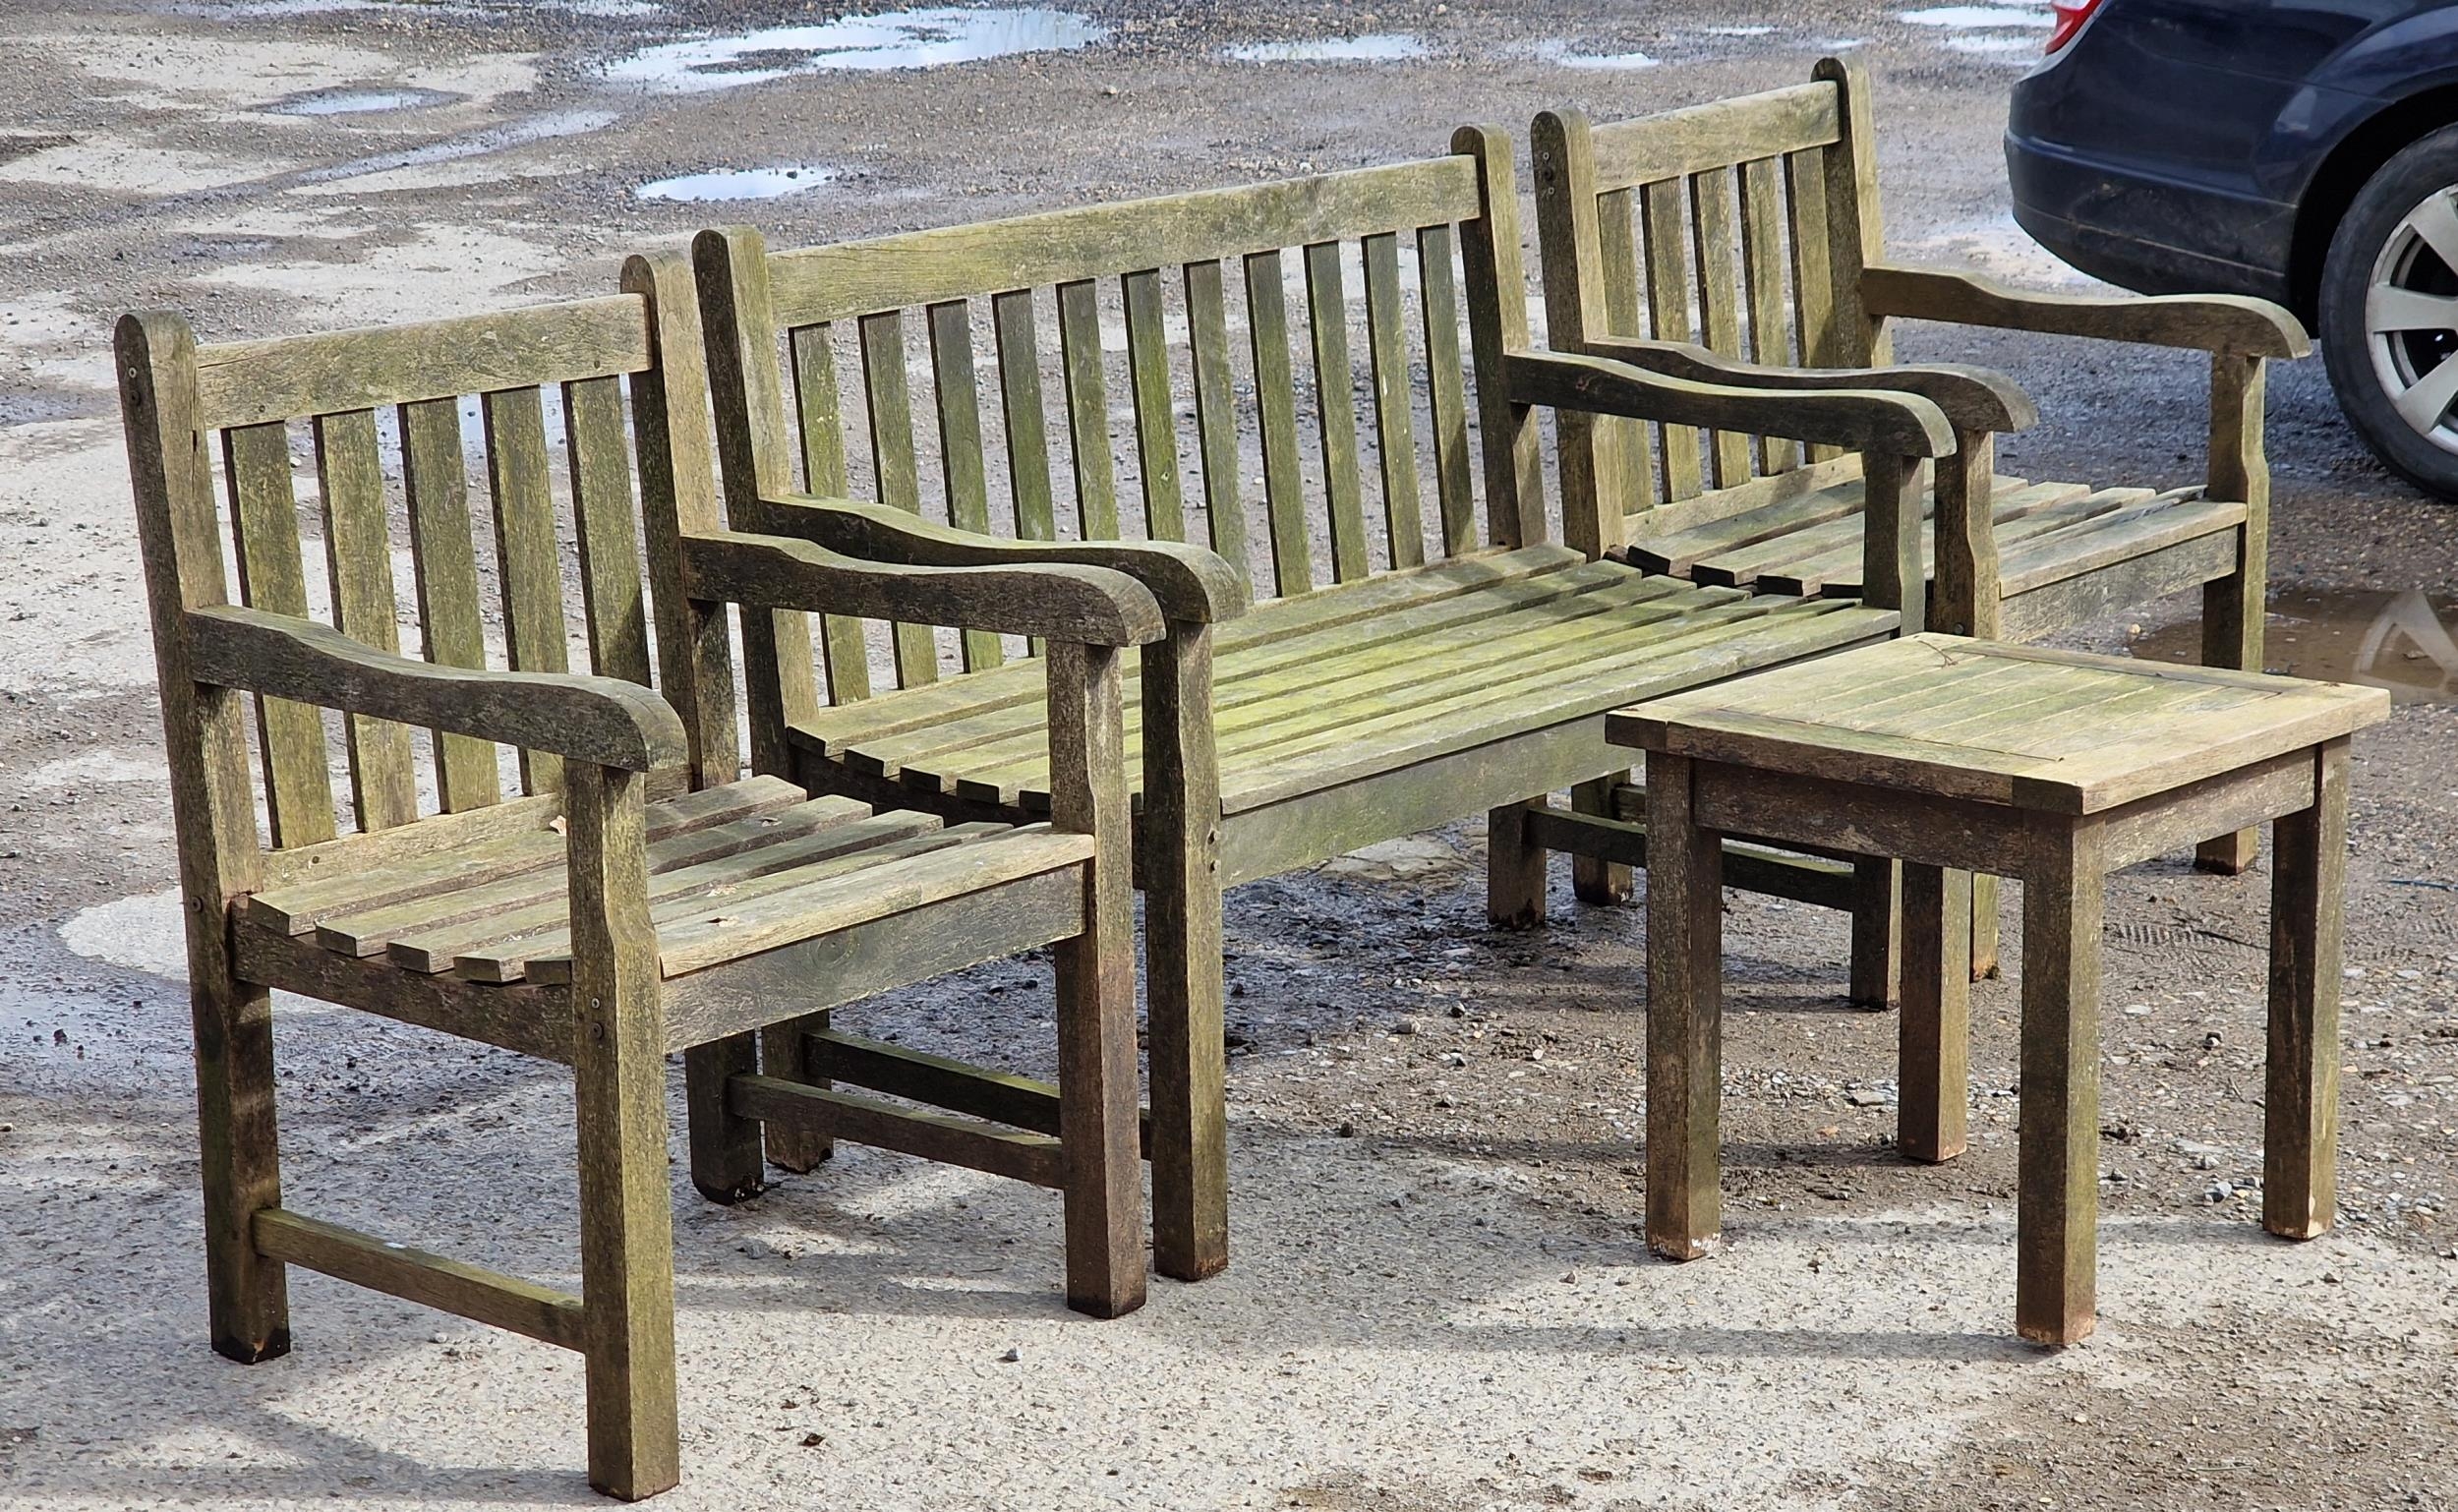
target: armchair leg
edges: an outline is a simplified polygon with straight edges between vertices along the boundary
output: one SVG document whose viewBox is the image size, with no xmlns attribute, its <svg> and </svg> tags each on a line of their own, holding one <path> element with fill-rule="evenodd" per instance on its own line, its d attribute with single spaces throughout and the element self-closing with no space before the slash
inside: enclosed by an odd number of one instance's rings
<svg viewBox="0 0 2458 1512">
<path fill-rule="evenodd" d="M 1123 769 L 1120 678 L 1115 651 L 1051 642 L 1047 648 L 1051 749 L 1082 752 L 1081 765 L 1052 762 L 1053 824 L 1094 837 L 1095 852 L 1085 872 L 1084 930 L 1056 946 L 1061 1146 L 1069 1306 L 1096 1317 L 1116 1317 L 1141 1307 L 1146 1291 L 1136 1053 L 1130 814 Z"/>
<path fill-rule="evenodd" d="M 640 1499 L 674 1485 L 679 1478 L 671 1207 L 667 1174 L 667 1120 L 658 969 L 646 897 L 644 777 L 572 761 L 566 768 L 574 970 L 575 1055 L 589 1475 L 592 1485 L 622 1500 Z"/>
<path fill-rule="evenodd" d="M 280 1204 L 269 994 L 263 989 L 199 970 L 193 994 L 208 1289 L 208 1316 L 212 1348 L 227 1359 L 250 1364 L 281 1356 L 290 1349 L 285 1265 L 259 1252 L 251 1236 L 254 1212 Z"/>
<path fill-rule="evenodd" d="M 2208 496 L 2246 501 L 2248 517 L 2239 534 L 2238 568 L 2233 575 L 2204 586 L 2202 661 L 2206 666 L 2263 671 L 2270 481 L 2264 445 L 2266 368 L 2261 358 L 2217 352 L 2212 360 Z M 2257 853 L 2257 831 L 2246 830 L 2205 842 L 2197 848 L 2196 863 L 2201 870 L 2233 876 L 2251 867 Z"/>
<path fill-rule="evenodd" d="M 1634 895 L 1630 865 L 1583 854 L 1572 855 L 1573 892 L 1582 902 L 1610 905 L 1627 903 Z M 1572 808 L 1575 813 L 1614 818 L 1612 802 L 1615 789 L 1629 781 L 1627 772 L 1574 785 L 1571 790 Z"/>
</svg>

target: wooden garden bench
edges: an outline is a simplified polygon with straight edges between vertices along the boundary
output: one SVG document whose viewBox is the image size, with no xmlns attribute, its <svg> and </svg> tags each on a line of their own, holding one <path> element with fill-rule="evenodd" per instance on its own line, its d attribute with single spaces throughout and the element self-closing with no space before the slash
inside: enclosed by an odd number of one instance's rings
<svg viewBox="0 0 2458 1512">
<path fill-rule="evenodd" d="M 1544 907 L 1543 794 L 1627 766 L 1603 740 L 1603 713 L 1649 690 L 1686 687 L 1917 628 L 1919 605 L 1898 610 L 1912 537 L 1873 528 L 1862 603 L 1699 584 L 1603 559 L 1596 522 L 1574 518 L 1557 540 L 1543 508 L 1536 408 L 1644 415 L 1874 451 L 1895 473 L 1952 448 L 1951 427 L 1930 400 L 1895 393 L 1784 394 L 1700 383 L 1532 347 L 1507 138 L 1472 127 L 1435 160 L 772 253 L 750 228 L 703 232 L 695 248 L 730 516 L 733 526 L 911 563 L 1070 561 L 1118 566 L 1153 588 L 1171 626 L 1128 679 L 1138 878 L 1146 900 L 1155 1265 L 1192 1280 L 1227 1258 L 1219 888 L 1490 810 L 1493 915 L 1531 921 Z M 987 636 L 945 647 L 911 625 L 878 631 L 895 686 L 874 682 L 873 643 L 849 602 L 817 628 L 829 705 L 821 707 L 812 627 L 794 614 L 746 617 L 754 765 L 816 790 L 926 808 L 958 821 L 1019 822 L 1049 803 L 1041 677 Z M 680 552 L 697 593 L 760 604 L 749 583 L 694 563 L 703 543 Z M 1291 304 L 1307 314 L 1304 362 L 1291 351 Z M 1051 431 L 1064 428 L 1066 469 L 1053 469 Z M 1110 396 L 1123 373 L 1127 405 L 1114 427 Z"/>
<path fill-rule="evenodd" d="M 125 317 L 117 347 L 168 745 L 195 1016 L 212 1346 L 245 1363 L 287 1352 L 286 1266 L 304 1266 L 583 1353 L 591 1483 L 625 1499 L 656 1493 L 678 1479 L 664 1058 L 685 1052 L 693 1179 L 721 1201 L 759 1190 L 763 1124 L 811 1141 L 846 1136 L 1063 1190 L 1070 1304 L 1103 1316 L 1134 1309 L 1144 1295 L 1118 650 L 1164 633 L 1152 595 L 1119 574 L 1064 565 L 949 570 L 858 564 L 802 542 L 770 543 L 737 568 L 756 594 L 1046 637 L 1052 775 L 1047 822 L 953 824 L 740 774 L 726 613 L 684 598 L 672 552 L 651 552 L 645 596 L 634 482 L 662 542 L 717 519 L 706 392 L 686 265 L 634 259 L 623 295 L 491 316 L 290 339 L 198 346 L 177 315 Z M 334 1225 L 287 1205 L 278 1174 L 269 991 L 284 990 L 568 1065 L 576 1083 L 581 1223 L 578 1296 Z M 839 1035 L 827 1049 L 836 1078 L 976 1115 L 956 1117 L 756 1074 L 754 1034 L 778 1021 L 978 961 L 1055 943 L 1062 1098 L 1055 1089 Z M 314 526 L 329 575 L 305 561 L 290 448 L 303 432 L 316 459 Z M 398 651 L 393 540 L 407 539 L 421 660 Z M 564 432 L 576 550 L 565 559 L 548 420 Z M 337 824 L 324 711 L 339 712 L 350 826 Z M 462 395 L 481 417 L 483 478 L 466 478 Z M 568 671 L 567 623 L 583 627 L 589 676 Z M 489 623 L 500 623 L 510 669 L 490 666 Z M 663 688 L 651 691 L 651 608 Z"/>
<path fill-rule="evenodd" d="M 1680 377 L 1798 392 L 1839 384 L 1923 393 L 1953 420 L 1958 446 L 1921 489 L 1924 513 L 1945 497 L 1993 527 L 1935 551 L 1924 532 L 1920 568 L 1932 581 L 1932 627 L 2020 641 L 2075 627 L 2113 610 L 2195 586 L 2203 588 L 2203 661 L 2212 667 L 2261 669 L 2269 481 L 2262 445 L 2265 359 L 2306 356 L 2308 336 L 2285 309 L 2242 297 L 2109 298 L 2019 292 L 1962 271 L 1901 265 L 1885 261 L 1868 81 L 1859 64 L 1828 58 L 1805 85 L 1602 126 L 1571 110 L 1538 116 L 1533 140 L 1550 344 Z M 1594 514 L 1606 532 L 1597 549 L 1694 582 L 1808 596 L 1858 594 L 1866 480 L 1860 457 L 1742 430 L 1600 423 L 1564 416 L 1562 474 L 1567 510 Z M 2029 426 L 2037 412 L 2012 381 L 1974 368 L 1891 366 L 1890 320 L 1999 327 L 2210 352 L 2211 440 L 2205 481 L 2177 489 L 2030 481 L 1994 474 L 1994 435 Z M 1641 818 L 1645 799 L 1634 785 L 1585 792 L 1576 806 L 1609 824 Z M 2253 835 L 2247 831 L 2202 845 L 2202 865 L 2232 873 L 2252 862 Z M 1983 898 L 1979 967 L 1994 960 L 1993 907 Z M 1860 980 L 1853 995 L 1882 1001 L 1884 981 Z M 1993 570 L 1996 593 L 1974 586 Z"/>
</svg>

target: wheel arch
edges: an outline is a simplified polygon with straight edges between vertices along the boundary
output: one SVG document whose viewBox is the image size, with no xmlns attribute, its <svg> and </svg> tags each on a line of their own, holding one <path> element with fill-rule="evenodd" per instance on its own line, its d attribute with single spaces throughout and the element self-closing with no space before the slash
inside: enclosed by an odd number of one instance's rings
<svg viewBox="0 0 2458 1512">
<path fill-rule="evenodd" d="M 2429 87 L 2384 106 L 2348 131 L 2314 169 L 2297 207 L 2288 270 L 2291 309 L 2310 326 L 2316 320 L 2322 276 L 2329 246 L 2340 221 L 2366 184 L 2397 153 L 2430 132 L 2458 123 L 2458 81 Z"/>
</svg>

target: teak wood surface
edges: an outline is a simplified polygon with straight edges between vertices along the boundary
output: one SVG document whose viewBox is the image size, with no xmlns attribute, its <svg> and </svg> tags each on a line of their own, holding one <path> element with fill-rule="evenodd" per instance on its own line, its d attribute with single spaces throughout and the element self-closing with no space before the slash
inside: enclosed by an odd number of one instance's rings
<svg viewBox="0 0 2458 1512">
<path fill-rule="evenodd" d="M 2312 1238 L 2332 1222 L 2349 738 L 2389 714 L 2383 690 L 1923 634 L 1652 702 L 1609 717 L 1614 741 L 1644 750 L 1654 856 L 1649 901 L 1648 1225 L 1650 1248 L 1670 1258 L 1695 1258 L 1718 1244 L 1722 836 L 1735 834 L 1903 862 L 1905 929 L 1899 1146 L 1910 1159 L 1947 1160 L 1965 1147 L 1969 879 L 1977 873 L 2023 882 L 2017 1326 L 2025 1338 L 2058 1345 L 2079 1340 L 2094 1326 L 2099 955 L 2105 877 L 2117 869 L 2225 831 L 2275 821 L 2263 1223 L 2282 1237 Z"/>
</svg>

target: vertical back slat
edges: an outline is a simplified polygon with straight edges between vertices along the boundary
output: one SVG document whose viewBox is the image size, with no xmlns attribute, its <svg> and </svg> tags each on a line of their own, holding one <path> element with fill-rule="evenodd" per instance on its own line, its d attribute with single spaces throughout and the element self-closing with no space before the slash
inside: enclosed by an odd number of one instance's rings
<svg viewBox="0 0 2458 1512">
<path fill-rule="evenodd" d="M 820 324 L 794 328 L 789 339 L 802 464 L 803 489 L 819 496 L 845 496 L 849 489 L 841 394 L 829 325 Z M 825 664 L 830 701 L 839 704 L 870 697 L 871 688 L 863 623 L 858 618 L 825 614 L 821 618 L 821 651 Z M 799 615 L 800 611 L 776 611 L 771 613 Z M 781 638 L 781 645 L 793 643 L 790 636 Z"/>
<path fill-rule="evenodd" d="M 536 387 L 488 392 L 481 398 L 501 602 L 508 663 L 516 670 L 559 673 L 568 669 L 560 565 L 542 395 Z M 560 759 L 553 754 L 524 749 L 519 753 L 524 789 L 532 794 L 560 788 Z"/>
<path fill-rule="evenodd" d="M 862 317 L 857 323 L 876 490 L 881 502 L 917 514 L 921 507 L 903 312 L 892 311 Z M 937 680 L 937 649 L 931 627 L 899 621 L 892 626 L 893 658 L 900 687 L 913 687 Z"/>
<path fill-rule="evenodd" d="M 1307 245 L 1303 253 L 1316 385 L 1317 430 L 1335 580 L 1344 583 L 1369 572 L 1363 520 L 1353 371 L 1348 342 L 1346 302 L 1338 242 Z"/>
<path fill-rule="evenodd" d="M 1282 256 L 1278 249 L 1251 254 L 1243 262 L 1276 596 L 1293 597 L 1312 590 L 1312 572 L 1295 420 L 1295 381 L 1289 344 Z"/>
<path fill-rule="evenodd" d="M 1371 361 L 1389 561 L 1393 567 L 1419 566 L 1425 561 L 1423 514 L 1413 421 L 1407 338 L 1401 297 L 1397 236 L 1381 233 L 1363 239 L 1363 256 Z"/>
<path fill-rule="evenodd" d="M 1088 280 L 1060 285 L 1056 291 L 1081 540 L 1113 540 L 1119 537 L 1113 450 L 1109 433 L 1096 286 Z"/>
<path fill-rule="evenodd" d="M 305 618 L 309 611 L 286 427 L 278 422 L 223 431 L 223 462 L 231 493 L 239 583 L 243 602 L 258 610 Z M 311 706 L 274 698 L 257 699 L 265 798 L 273 846 L 291 847 L 332 839 L 336 829 L 321 711 Z"/>
<path fill-rule="evenodd" d="M 1691 339 L 1688 258 L 1680 181 L 1672 180 L 1642 185 L 1639 191 L 1644 227 L 1650 334 L 1658 340 L 1684 341 Z M 1700 443 L 1697 430 L 1686 426 L 1660 427 L 1664 451 L 1663 494 L 1668 502 L 1695 496 L 1702 491 Z"/>
<path fill-rule="evenodd" d="M 1740 167 L 1742 255 L 1749 314 L 1748 352 L 1753 362 L 1780 366 L 1788 364 L 1790 344 L 1785 324 L 1784 274 L 1785 248 L 1780 164 L 1773 158 L 1745 161 Z M 1796 466 L 1796 444 L 1783 437 L 1760 437 L 1761 469 L 1770 474 L 1787 471 Z"/>
<path fill-rule="evenodd" d="M 358 409 L 317 417 L 313 424 L 335 624 L 342 633 L 382 651 L 398 652 L 397 612 L 375 414 Z M 417 818 L 410 735 L 405 726 L 352 714 L 345 719 L 356 819 L 363 832 L 394 827 Z"/>
<path fill-rule="evenodd" d="M 1447 222 L 1420 228 L 1417 240 L 1429 377 L 1429 396 L 1444 552 L 1451 555 L 1475 548 L 1479 539 L 1475 520 L 1474 462 L 1469 447 L 1454 228 Z"/>
<path fill-rule="evenodd" d="M 1737 246 L 1734 224 L 1732 172 L 1725 167 L 1698 172 L 1690 182 L 1699 282 L 1703 344 L 1721 355 L 1738 359 L 1741 349 L 1739 297 L 1735 272 Z M 1712 434 L 1718 487 L 1731 487 L 1748 479 L 1752 438 L 1743 433 L 1720 431 Z"/>
<path fill-rule="evenodd" d="M 926 311 L 944 482 L 951 525 L 987 535 L 989 528 L 986 469 L 969 306 L 965 300 L 932 304 Z M 993 632 L 966 629 L 961 636 L 964 665 L 968 671 L 995 667 L 1004 661 L 1000 637 Z"/>
<path fill-rule="evenodd" d="M 604 377 L 564 382 L 562 390 L 583 589 L 583 607 L 593 672 L 648 685 L 652 678 L 625 420 L 618 378 Z"/>
<path fill-rule="evenodd" d="M 1002 420 L 1007 442 L 1011 494 L 1019 539 L 1047 541 L 1055 538 L 1055 512 L 1032 298 L 1029 289 L 998 293 L 992 301 L 1002 398 Z"/>
<path fill-rule="evenodd" d="M 1615 335 L 1642 336 L 1639 253 L 1635 220 L 1637 196 L 1629 189 L 1605 192 L 1597 197 L 1598 245 L 1607 330 Z M 1644 422 L 1617 416 L 1600 424 L 1621 456 L 1617 473 L 1630 496 L 1608 502 L 1628 511 L 1650 505 L 1655 499 L 1654 468 L 1648 428 Z"/>
<path fill-rule="evenodd" d="M 1242 581 L 1252 580 L 1247 538 L 1239 489 L 1239 447 L 1222 262 L 1212 261 L 1186 264 L 1183 270 L 1203 494 L 1211 548 L 1232 564 Z"/>
<path fill-rule="evenodd" d="M 1186 534 L 1165 332 L 1161 279 L 1158 270 L 1138 270 L 1122 275 L 1121 284 L 1146 532 L 1150 538 L 1183 542 Z"/>
<path fill-rule="evenodd" d="M 848 490 L 841 399 L 829 325 L 821 324 L 797 328 L 790 334 L 790 351 L 805 491 L 821 496 L 843 496 Z"/>
<path fill-rule="evenodd" d="M 423 653 L 431 664 L 468 669 L 485 668 L 485 645 L 457 399 L 438 398 L 402 404 L 397 409 L 417 604 L 423 628 Z M 437 776 L 442 811 L 457 812 L 493 804 L 500 799 L 496 748 L 490 741 L 434 730 Z"/>
<path fill-rule="evenodd" d="M 1785 162 L 1789 192 L 1791 262 L 1799 361 L 1809 367 L 1846 367 L 1843 356 L 1827 248 L 1828 224 L 1826 147 L 1788 153 Z M 1840 453 L 1838 446 L 1814 445 L 1807 450 L 1811 460 L 1822 460 Z"/>
</svg>

